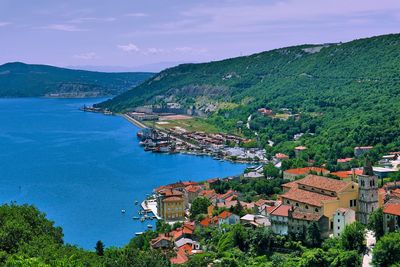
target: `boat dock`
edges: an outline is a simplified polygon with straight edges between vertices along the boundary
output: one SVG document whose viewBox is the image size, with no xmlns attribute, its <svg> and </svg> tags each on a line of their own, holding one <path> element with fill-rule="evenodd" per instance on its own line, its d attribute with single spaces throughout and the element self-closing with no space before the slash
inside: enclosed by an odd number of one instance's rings
<svg viewBox="0 0 400 267">
<path fill-rule="evenodd" d="M 152 212 L 157 219 L 161 219 L 157 212 L 157 204 L 156 200 L 152 199 L 154 200 L 146 200 L 141 203 L 141 206 L 144 211 Z"/>
</svg>

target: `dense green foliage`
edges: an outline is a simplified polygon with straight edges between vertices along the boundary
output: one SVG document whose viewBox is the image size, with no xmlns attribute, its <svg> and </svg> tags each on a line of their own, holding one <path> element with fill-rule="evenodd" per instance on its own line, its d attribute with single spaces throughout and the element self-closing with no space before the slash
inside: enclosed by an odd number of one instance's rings
<svg viewBox="0 0 400 267">
<path fill-rule="evenodd" d="M 200 228 L 196 230 L 196 234 L 207 251 L 206 255 L 202 255 L 192 256 L 186 266 L 206 266 L 213 261 L 216 266 L 256 266 L 279 267 L 308 267 L 312 266 L 321 267 L 359 267 L 361 262 L 362 254 L 355 250 L 350 250 L 342 246 L 342 240 L 334 238 L 325 240 L 321 247 L 314 248 L 307 243 L 309 242 L 291 236 L 286 237 L 273 234 L 271 230 L 267 228 L 255 228 L 257 229 L 246 228 L 241 225 L 233 225 L 220 228 Z"/>
<path fill-rule="evenodd" d="M 198 198 L 194 199 L 191 205 L 190 210 L 190 217 L 193 219 L 197 218 L 195 217 L 201 214 L 206 214 L 207 212 L 207 208 L 211 205 L 211 201 L 207 198 L 201 197 L 196 197 Z"/>
<path fill-rule="evenodd" d="M 116 95 L 121 93 L 151 77 L 152 73 L 108 73 L 74 70 L 43 65 L 31 65 L 20 63 L 8 63 L 0 66 L 0 97 L 32 97 L 43 96 L 54 93 L 66 93 L 72 96 L 105 96 Z"/>
<path fill-rule="evenodd" d="M 148 253 L 149 245 L 149 241 L 156 236 L 155 232 L 150 231 L 138 237 L 132 239 L 130 243 L 122 248 L 112 248 L 104 249 L 104 245 L 99 241 L 96 245 L 96 252 L 84 250 L 71 245 L 67 245 L 63 244 L 63 238 L 62 229 L 54 226 L 54 223 L 46 219 L 45 215 L 32 206 L 25 205 L 21 206 L 12 204 L 0 206 L 0 266 L 24 267 L 37 266 L 45 267 L 49 266 L 70 267 L 91 266 L 95 267 L 100 266 L 115 267 L 126 266 L 134 266 L 138 267 L 149 266 L 170 266 L 169 262 L 164 255 L 156 251 Z"/>
<path fill-rule="evenodd" d="M 373 262 L 374 266 L 385 267 L 393 266 L 393 264 L 400 263 L 400 232 L 390 233 L 385 235 L 377 242 L 375 247 L 373 250 Z"/>
<path fill-rule="evenodd" d="M 258 131 L 260 144 L 267 147 L 267 140 L 275 141 L 275 146 L 269 149 L 269 153 L 281 152 L 288 153 L 300 143 L 309 147 L 306 155 L 318 161 L 335 162 L 338 157 L 353 156 L 353 147 L 360 145 L 378 145 L 385 149 L 392 149 L 400 146 L 400 120 L 396 113 L 400 106 L 400 61 L 400 34 L 394 34 L 329 45 L 305 45 L 279 49 L 248 56 L 201 64 L 187 64 L 165 70 L 136 88 L 100 105 L 118 112 L 146 104 L 162 104 L 163 99 L 172 99 L 186 107 L 193 106 L 200 109 L 207 103 L 214 103 L 219 109 L 208 117 L 208 121 L 231 132 L 236 131 L 237 121 L 246 122 L 249 115 L 253 115 L 250 125 L 251 131 L 243 127 L 242 133 L 250 137 L 255 137 L 254 131 Z M 257 108 L 269 107 L 277 114 L 290 113 L 294 115 L 286 120 L 262 116 L 257 113 Z M 305 133 L 298 142 L 293 141 L 293 136 L 298 133 Z"/>
<path fill-rule="evenodd" d="M 369 217 L 368 228 L 374 232 L 375 234 L 376 239 L 380 239 L 384 234 L 384 223 L 383 216 L 384 216 L 382 208 L 378 208 L 369 215 Z"/>
</svg>

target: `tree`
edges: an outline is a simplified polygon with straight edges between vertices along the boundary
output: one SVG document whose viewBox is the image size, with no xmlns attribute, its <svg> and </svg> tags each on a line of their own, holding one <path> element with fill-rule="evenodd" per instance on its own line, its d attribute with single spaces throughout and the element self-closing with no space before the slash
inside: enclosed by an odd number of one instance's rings
<svg viewBox="0 0 400 267">
<path fill-rule="evenodd" d="M 202 197 L 197 197 L 192 203 L 190 210 L 190 217 L 191 219 L 195 219 L 197 215 L 202 214 L 206 214 L 207 212 L 207 208 L 211 205 L 211 201 L 209 199 Z"/>
<path fill-rule="evenodd" d="M 298 265 L 300 267 L 322 267 L 327 266 L 326 256 L 326 252 L 325 252 L 321 249 L 317 248 L 319 249 L 315 249 L 307 250 L 302 254 L 301 259 Z"/>
<path fill-rule="evenodd" d="M 319 226 L 317 222 L 313 221 L 312 223 L 308 225 L 306 233 L 306 240 L 308 244 L 312 247 L 317 247 L 321 246 L 321 241 L 322 241 L 321 237 L 320 230 Z"/>
<path fill-rule="evenodd" d="M 341 245 L 343 249 L 348 250 L 355 250 L 359 252 L 359 253 L 363 253 L 364 252 L 366 248 L 365 243 L 365 227 L 360 223 L 356 221 L 356 222 L 353 223 L 346 226 L 341 235 L 340 240 Z"/>
<path fill-rule="evenodd" d="M 389 233 L 385 235 L 377 242 L 375 247 L 373 250 L 373 258 L 372 262 L 374 266 L 384 267 L 393 266 L 391 265 L 400 262 L 400 233 L 396 232 L 392 232 L 394 233 Z"/>
<path fill-rule="evenodd" d="M 362 256 L 357 251 L 351 250 L 353 251 L 340 251 L 331 264 L 330 267 L 357 267 L 361 266 L 362 260 Z"/>
<path fill-rule="evenodd" d="M 268 178 L 268 177 L 277 178 L 278 178 L 280 174 L 280 170 L 274 166 L 274 164 L 270 162 L 271 163 L 266 164 L 263 168 L 264 176 Z"/>
<path fill-rule="evenodd" d="M 382 208 L 379 208 L 372 212 L 369 216 L 368 229 L 369 229 L 375 232 L 375 236 L 377 240 L 381 238 L 384 234 L 384 231 L 383 212 Z"/>
<path fill-rule="evenodd" d="M 95 251 L 96 249 L 96 254 L 99 256 L 103 256 L 104 254 L 104 245 L 102 241 L 100 240 L 96 242 Z"/>
</svg>

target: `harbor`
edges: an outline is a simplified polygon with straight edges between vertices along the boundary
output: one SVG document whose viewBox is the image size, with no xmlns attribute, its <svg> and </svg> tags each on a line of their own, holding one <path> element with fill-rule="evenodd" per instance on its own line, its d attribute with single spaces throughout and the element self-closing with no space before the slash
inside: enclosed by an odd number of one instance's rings
<svg viewBox="0 0 400 267">
<path fill-rule="evenodd" d="M 140 141 L 139 144 L 143 147 L 144 151 L 149 151 L 157 153 L 180 153 L 201 156 L 210 156 L 217 160 L 224 160 L 243 163 L 262 163 L 268 161 L 265 155 L 265 150 L 257 148 L 247 148 L 242 145 L 250 141 L 250 140 L 235 135 L 222 133 L 209 133 L 198 131 L 189 132 L 179 127 L 175 127 L 170 129 L 162 129 L 156 126 L 152 127 L 147 126 L 144 121 L 142 121 L 138 118 L 146 118 L 148 117 L 139 116 L 135 113 L 127 113 L 122 116 L 142 129 L 137 132 L 137 137 Z"/>
</svg>

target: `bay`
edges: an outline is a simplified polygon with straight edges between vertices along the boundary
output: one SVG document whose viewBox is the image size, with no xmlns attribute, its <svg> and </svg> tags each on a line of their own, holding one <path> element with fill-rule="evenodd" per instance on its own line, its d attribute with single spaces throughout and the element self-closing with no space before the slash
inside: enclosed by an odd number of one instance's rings
<svg viewBox="0 0 400 267">
<path fill-rule="evenodd" d="M 104 99 L 56 99 L 22 98 L 20 99 L 0 99 L 0 203 L 9 203 L 15 200 L 18 204 L 31 203 L 47 214 L 47 217 L 63 228 L 66 242 L 88 249 L 93 249 L 97 240 L 102 240 L 106 246 L 123 246 L 133 237 L 135 232 L 146 231 L 148 222 L 142 223 L 131 218 L 137 215 L 139 207 L 134 205 L 135 200 L 142 201 L 155 187 L 181 180 L 189 180 L 198 181 L 215 177 L 222 177 L 239 174 L 244 170 L 245 165 L 213 160 L 212 158 L 177 154 L 171 155 L 146 152 L 139 146 L 136 133 L 139 129 L 121 117 L 82 112 L 78 109 L 84 104 L 90 104 L 99 102 Z M 120 209 L 126 209 L 126 213 L 122 214 Z"/>
</svg>

